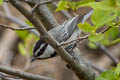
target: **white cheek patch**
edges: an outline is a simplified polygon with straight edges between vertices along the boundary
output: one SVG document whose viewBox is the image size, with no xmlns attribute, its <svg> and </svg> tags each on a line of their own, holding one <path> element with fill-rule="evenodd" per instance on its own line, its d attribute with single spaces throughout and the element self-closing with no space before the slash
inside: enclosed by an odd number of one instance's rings
<svg viewBox="0 0 120 80">
<path fill-rule="evenodd" d="M 40 45 L 39 49 L 37 49 L 37 50 L 34 54 L 34 56 L 37 56 L 39 52 L 46 44 L 47 43 L 44 43 Z"/>
<path fill-rule="evenodd" d="M 51 57 L 51 56 L 55 51 L 49 44 L 46 48 L 46 49 L 42 55 L 38 56 L 39 59 L 44 59 L 50 57 Z"/>
</svg>

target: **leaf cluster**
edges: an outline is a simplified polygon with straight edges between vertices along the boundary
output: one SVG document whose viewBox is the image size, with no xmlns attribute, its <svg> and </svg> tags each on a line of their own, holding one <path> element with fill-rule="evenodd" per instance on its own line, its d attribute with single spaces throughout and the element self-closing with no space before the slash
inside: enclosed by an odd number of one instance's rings
<svg viewBox="0 0 120 80">
<path fill-rule="evenodd" d="M 120 80 L 120 64 L 118 64 L 117 67 L 110 70 L 104 72 L 99 76 L 95 79 L 98 80 Z"/>
</svg>

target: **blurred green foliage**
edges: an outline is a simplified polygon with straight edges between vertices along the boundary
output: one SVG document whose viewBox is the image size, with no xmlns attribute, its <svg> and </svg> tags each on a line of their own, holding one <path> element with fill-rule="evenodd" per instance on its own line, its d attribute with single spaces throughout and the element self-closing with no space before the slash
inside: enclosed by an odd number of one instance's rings
<svg viewBox="0 0 120 80">
<path fill-rule="evenodd" d="M 99 76 L 95 79 L 98 80 L 120 80 L 120 64 L 118 64 L 117 67 L 110 70 L 104 72 Z"/>
<path fill-rule="evenodd" d="M 39 37 L 35 35 L 34 34 L 27 31 L 16 31 L 16 32 L 18 35 L 23 41 L 24 42 L 19 42 L 18 47 L 19 52 L 24 56 L 27 56 L 25 55 L 30 54 L 32 57 L 32 51 L 34 43 L 39 39 Z M 29 26 L 33 26 L 32 23 L 27 20 L 25 21 L 27 25 L 28 23 Z"/>
<path fill-rule="evenodd" d="M 3 1 L 4 0 L 0 0 L 0 5 L 2 5 Z"/>
</svg>

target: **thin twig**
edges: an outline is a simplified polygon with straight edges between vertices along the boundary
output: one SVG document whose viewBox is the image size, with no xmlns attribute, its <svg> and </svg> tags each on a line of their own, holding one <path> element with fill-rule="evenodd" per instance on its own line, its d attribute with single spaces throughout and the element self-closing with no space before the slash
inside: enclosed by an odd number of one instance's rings
<svg viewBox="0 0 120 80">
<path fill-rule="evenodd" d="M 66 45 L 70 43 L 81 41 L 88 38 L 89 36 L 90 35 L 85 35 L 87 36 L 84 36 L 74 40 L 62 43 L 58 46 L 61 46 Z"/>
<path fill-rule="evenodd" d="M 103 71 L 107 71 L 103 68 L 99 67 L 98 66 L 94 64 L 89 61 L 89 63 L 91 66 L 93 68 L 100 73 L 105 72 Z"/>
<path fill-rule="evenodd" d="M 4 73 L 1 73 L 0 71 L 0 77 L 1 77 L 6 80 L 23 80 L 15 76 L 11 76 Z"/>
<path fill-rule="evenodd" d="M 12 28 L 11 26 L 0 24 L 0 28 L 1 27 L 13 30 L 21 30 L 22 31 L 26 30 L 37 29 L 35 28 L 31 28 L 33 27 L 29 28 Z"/>
<path fill-rule="evenodd" d="M 104 30 L 99 33 L 103 33 L 102 34 L 108 31 L 111 27 L 110 25 L 109 27 L 108 27 Z"/>
</svg>

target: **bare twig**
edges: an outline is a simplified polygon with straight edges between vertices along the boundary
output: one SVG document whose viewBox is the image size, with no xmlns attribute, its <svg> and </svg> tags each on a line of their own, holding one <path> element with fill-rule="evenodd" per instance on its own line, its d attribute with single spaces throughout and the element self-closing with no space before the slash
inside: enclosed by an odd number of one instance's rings
<svg viewBox="0 0 120 80">
<path fill-rule="evenodd" d="M 108 27 L 104 30 L 99 33 L 105 33 L 106 32 L 111 28 L 113 27 L 110 26 Z"/>
<path fill-rule="evenodd" d="M 104 72 L 106 70 L 104 68 L 98 67 L 98 66 L 94 64 L 89 61 L 89 63 L 91 66 L 93 68 L 100 73 Z"/>
<path fill-rule="evenodd" d="M 0 72 L 1 72 L 11 75 L 17 76 L 21 78 L 23 78 L 29 80 L 54 80 L 52 79 L 38 75 L 36 75 L 29 73 L 23 72 L 19 70 L 18 70 L 8 67 L 0 65 Z"/>
<path fill-rule="evenodd" d="M 21 30 L 22 31 L 27 30 L 36 29 L 31 27 L 29 28 L 13 28 L 10 26 L 2 24 L 0 24 L 0 28 L 1 27 L 13 30 Z"/>
<path fill-rule="evenodd" d="M 4 73 L 1 73 L 0 71 L 0 77 L 5 80 L 23 80 L 17 77 L 11 76 Z"/>
<path fill-rule="evenodd" d="M 88 38 L 89 36 L 90 35 L 86 35 L 84 36 L 79 38 L 71 41 L 65 42 L 60 44 L 59 46 L 67 45 L 67 44 L 75 42 L 79 42 L 83 40 Z"/>
</svg>

